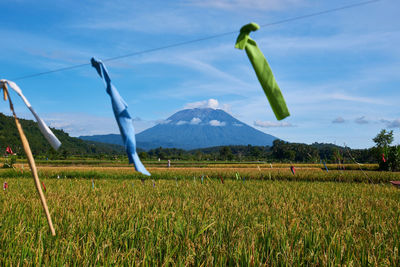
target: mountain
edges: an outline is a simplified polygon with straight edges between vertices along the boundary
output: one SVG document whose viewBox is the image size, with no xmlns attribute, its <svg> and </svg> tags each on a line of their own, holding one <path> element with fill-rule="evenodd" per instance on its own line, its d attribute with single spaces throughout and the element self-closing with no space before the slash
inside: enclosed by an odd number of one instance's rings
<svg viewBox="0 0 400 267">
<path fill-rule="evenodd" d="M 179 148 L 187 150 L 216 146 L 231 145 L 242 145 L 271 146 L 276 137 L 259 131 L 236 119 L 224 111 L 219 109 L 204 108 L 204 109 L 195 108 L 182 110 L 174 114 L 164 121 L 136 135 L 137 147 L 147 150 L 159 147 L 168 148 Z M 109 135 L 81 136 L 80 139 L 117 144 L 122 144 L 121 135 L 111 134 Z"/>
<path fill-rule="evenodd" d="M 117 155 L 118 154 L 124 154 L 124 147 L 117 145 L 105 144 L 92 141 L 85 141 L 78 138 L 70 137 L 68 134 L 61 130 L 50 128 L 61 142 L 62 144 L 58 152 L 67 155 L 92 155 L 100 153 Z M 17 153 L 18 155 L 25 154 L 23 149 L 15 123 L 14 118 L 0 113 L 0 151 L 5 151 L 6 147 L 10 146 L 14 153 Z M 37 125 L 37 123 L 31 120 L 19 119 L 25 134 L 29 142 L 33 155 L 45 155 L 54 154 L 55 152 L 41 133 Z"/>
</svg>

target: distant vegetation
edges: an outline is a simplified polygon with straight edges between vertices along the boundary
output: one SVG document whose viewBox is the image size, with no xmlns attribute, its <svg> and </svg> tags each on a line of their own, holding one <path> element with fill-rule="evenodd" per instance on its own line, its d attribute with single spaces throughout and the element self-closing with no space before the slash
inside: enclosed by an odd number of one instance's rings
<svg viewBox="0 0 400 267">
<path fill-rule="evenodd" d="M 377 163 L 376 148 L 366 149 L 352 149 L 338 146 L 331 144 L 325 144 L 315 143 L 311 145 L 285 142 L 281 140 L 275 140 L 272 147 L 268 146 L 225 146 L 215 147 L 186 151 L 181 149 L 167 148 L 159 148 L 139 153 L 142 159 L 168 159 L 191 160 L 196 160 L 200 161 L 205 160 L 242 161 L 254 161 L 306 163 L 319 163 L 324 160 L 327 163 L 354 163 L 354 161 L 361 163 Z"/>
</svg>

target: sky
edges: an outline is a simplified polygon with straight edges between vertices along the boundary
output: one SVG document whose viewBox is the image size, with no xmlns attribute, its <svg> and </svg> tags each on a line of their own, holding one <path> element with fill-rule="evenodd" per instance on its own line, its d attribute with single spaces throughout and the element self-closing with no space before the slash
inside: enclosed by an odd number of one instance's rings
<svg viewBox="0 0 400 267">
<path fill-rule="evenodd" d="M 352 0 L 321 1 L 313 0 L 194 0 L 146 1 L 124 0 L 105 1 L 101 0 L 76 1 L 66 0 L 0 0 L 0 37 L 0 78 L 12 80 L 23 76 L 81 64 L 89 64 L 78 68 L 24 79 L 15 80 L 40 116 L 52 127 L 64 130 L 72 136 L 118 133 L 118 128 L 113 116 L 110 100 L 96 71 L 89 65 L 91 57 L 104 59 L 192 40 L 227 32 L 234 32 L 217 38 L 142 54 L 106 63 L 112 81 L 127 103 L 137 132 L 141 132 L 185 108 L 207 107 L 224 109 L 239 120 L 257 129 L 290 142 L 307 143 L 319 142 L 345 145 L 355 148 L 367 148 L 374 145 L 372 139 L 382 129 L 394 130 L 395 144 L 400 144 L 400 110 L 398 104 L 400 97 L 400 21 L 398 17 L 400 6 L 399 0 L 383 0 L 367 5 L 277 25 L 262 27 L 251 35 L 265 55 L 286 100 L 291 116 L 282 121 L 277 121 L 244 51 L 233 48 L 241 26 L 252 21 L 262 25 L 273 22 L 360 2 Z M 30 119 L 34 118 L 17 95 L 12 95 L 18 116 Z M 0 112 L 11 114 L 5 101 L 0 107 Z"/>
</svg>

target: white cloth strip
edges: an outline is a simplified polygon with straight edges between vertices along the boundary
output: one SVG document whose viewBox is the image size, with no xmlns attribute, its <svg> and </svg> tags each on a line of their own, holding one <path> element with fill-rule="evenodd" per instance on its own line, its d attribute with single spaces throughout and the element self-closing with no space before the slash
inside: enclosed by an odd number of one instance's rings
<svg viewBox="0 0 400 267">
<path fill-rule="evenodd" d="M 49 128 L 46 124 L 37 114 L 34 110 L 29 102 L 23 94 L 22 91 L 17 84 L 13 82 L 8 80 L 4 79 L 0 80 L 1 83 L 6 83 L 20 96 L 35 118 L 38 124 L 40 130 L 43 135 L 53 148 L 56 150 L 61 146 L 61 143 L 51 130 Z"/>
</svg>

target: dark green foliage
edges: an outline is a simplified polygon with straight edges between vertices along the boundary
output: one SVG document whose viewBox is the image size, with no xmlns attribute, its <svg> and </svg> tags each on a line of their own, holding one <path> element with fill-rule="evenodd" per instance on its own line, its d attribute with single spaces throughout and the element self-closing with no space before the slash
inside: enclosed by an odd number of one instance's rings
<svg viewBox="0 0 400 267">
<path fill-rule="evenodd" d="M 17 157 L 13 155 L 6 159 L 3 165 L 3 168 L 14 168 L 14 164 L 16 163 L 17 159 Z"/>
<path fill-rule="evenodd" d="M 160 147 L 156 149 L 149 150 L 145 155 L 147 159 L 170 159 L 206 161 L 222 160 L 235 161 L 260 161 L 277 162 L 318 163 L 322 160 L 328 163 L 338 164 L 349 163 L 354 163 L 349 154 L 358 162 L 363 163 L 376 163 L 377 161 L 375 148 L 365 149 L 354 149 L 346 148 L 330 144 L 323 144 L 315 143 L 311 145 L 295 143 L 290 143 L 280 140 L 275 140 L 272 147 L 266 146 L 254 146 L 250 145 L 244 146 L 239 145 L 235 146 L 221 146 L 198 149 L 186 151 L 187 150 L 172 148 L 164 148 Z"/>
<path fill-rule="evenodd" d="M 376 144 L 376 146 L 381 148 L 389 146 L 393 141 L 393 131 L 388 131 L 387 133 L 385 129 L 382 129 L 380 133 L 378 134 L 377 135 L 373 140 Z"/>
<path fill-rule="evenodd" d="M 400 146 L 389 146 L 393 141 L 393 131 L 388 131 L 388 132 L 384 129 L 382 129 L 373 140 L 376 144 L 376 147 L 374 149 L 374 153 L 376 158 L 379 163 L 380 170 L 389 171 L 400 171 Z"/>
<path fill-rule="evenodd" d="M 388 170 L 393 171 L 393 172 L 400 171 L 400 146 L 393 146 L 388 148 L 388 154 L 386 163 Z"/>
</svg>

